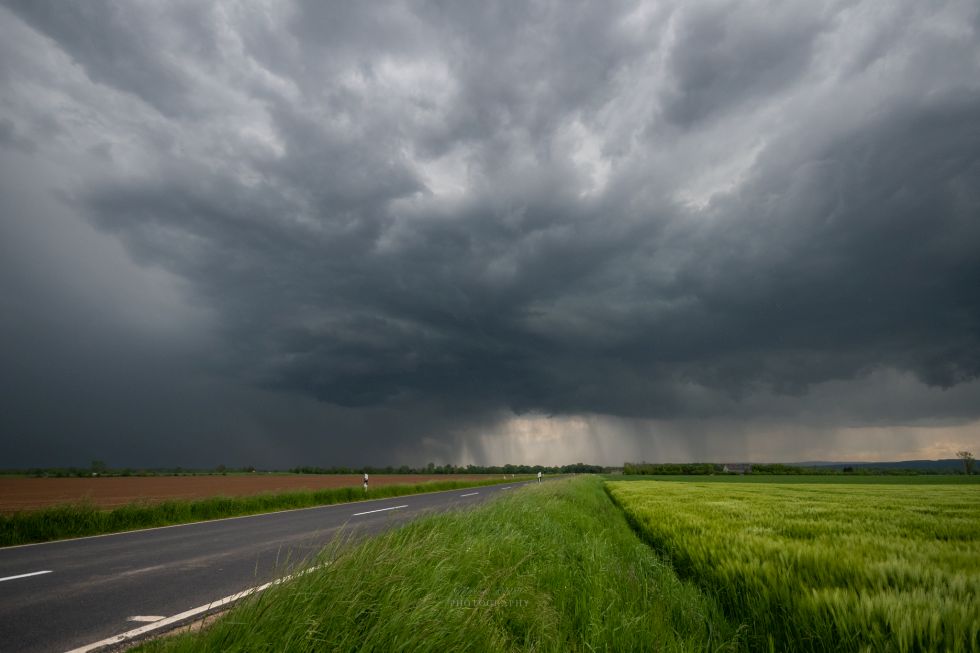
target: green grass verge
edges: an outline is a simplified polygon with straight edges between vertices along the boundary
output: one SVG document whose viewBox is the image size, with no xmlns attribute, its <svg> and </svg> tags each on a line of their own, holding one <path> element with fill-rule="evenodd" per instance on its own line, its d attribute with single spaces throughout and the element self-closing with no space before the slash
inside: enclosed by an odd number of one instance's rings
<svg viewBox="0 0 980 653">
<path fill-rule="evenodd" d="M 490 485 L 525 480 L 531 477 L 521 477 L 514 479 L 503 479 L 439 481 L 381 486 L 365 492 L 360 486 L 319 490 L 261 494 L 242 497 L 215 497 L 198 500 L 167 501 L 156 503 L 135 503 L 108 510 L 83 503 L 59 506 L 35 511 L 27 511 L 0 516 L 0 546 L 41 542 L 209 520 L 214 519 L 349 502 Z"/>
<path fill-rule="evenodd" d="M 730 618 L 747 622 L 749 648 L 796 651 L 980 651 L 980 487 L 956 485 L 761 484 L 704 482 L 678 483 L 642 481 L 606 483 L 608 491 L 649 544 L 670 557 L 682 578 L 692 579 L 717 598 Z"/>
<path fill-rule="evenodd" d="M 893 485 L 980 485 L 980 475 L 877 475 L 765 475 L 759 474 L 737 475 L 733 474 L 705 475 L 615 475 L 609 474 L 604 477 L 611 481 L 639 481 L 648 480 L 701 483 L 817 484 Z"/>
<path fill-rule="evenodd" d="M 438 651 L 532 651 L 539 652 L 610 651 L 721 651 L 737 647 L 736 632 L 722 617 L 718 608 L 694 586 L 680 582 L 668 564 L 636 537 L 623 516 L 606 495 L 597 477 L 579 477 L 530 486 L 469 510 L 427 517 L 364 542 L 323 553 L 332 563 L 245 601 L 204 631 L 146 643 L 141 651 Z"/>
</svg>

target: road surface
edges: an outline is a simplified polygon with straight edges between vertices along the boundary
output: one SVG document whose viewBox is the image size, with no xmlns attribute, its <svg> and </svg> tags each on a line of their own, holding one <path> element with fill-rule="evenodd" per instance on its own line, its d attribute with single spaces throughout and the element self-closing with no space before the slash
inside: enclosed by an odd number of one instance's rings
<svg viewBox="0 0 980 653">
<path fill-rule="evenodd" d="M 361 534 L 376 533 L 427 512 L 467 506 L 527 483 L 513 483 L 311 508 L 16 547 L 0 548 L 0 653 L 83 650 L 113 650 L 119 646 L 92 646 L 139 628 L 155 628 L 152 635 L 202 617 L 218 601 L 286 575 L 297 562 L 317 552 L 345 527 Z M 168 619 L 197 608 L 198 612 L 173 622 Z"/>
</svg>

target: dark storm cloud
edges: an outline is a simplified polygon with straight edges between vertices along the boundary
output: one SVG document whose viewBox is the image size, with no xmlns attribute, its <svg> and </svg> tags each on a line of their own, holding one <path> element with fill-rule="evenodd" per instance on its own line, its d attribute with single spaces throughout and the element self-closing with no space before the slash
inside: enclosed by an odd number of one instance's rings
<svg viewBox="0 0 980 653">
<path fill-rule="evenodd" d="M 717 327 L 741 342 L 736 351 L 758 351 L 757 364 L 767 366 L 766 375 L 774 382 L 807 384 L 831 378 L 846 378 L 877 365 L 914 371 L 926 384 L 948 387 L 975 378 L 980 370 L 980 349 L 978 345 L 980 262 L 973 246 L 980 241 L 980 125 L 976 119 L 980 106 L 980 92 L 956 90 L 946 96 L 926 99 L 818 148 L 809 161 L 790 162 L 777 150 L 763 154 L 757 166 L 765 173 L 747 184 L 740 197 L 724 198 L 710 209 L 719 216 L 737 216 L 740 232 L 732 236 L 731 253 L 718 255 L 722 249 L 707 245 L 703 261 L 689 274 L 707 310 L 717 307 Z"/>
<path fill-rule="evenodd" d="M 179 115 L 192 109 L 193 101 L 185 76 L 165 55 L 169 48 L 191 49 L 203 56 L 208 56 L 207 47 L 212 41 L 210 35 L 197 32 L 195 28 L 205 18 L 203 11 L 191 12 L 191 3 L 168 14 L 168 27 L 177 28 L 161 33 L 152 11 L 145 6 L 105 2 L 67 6 L 51 3 L 19 2 L 15 0 L 6 4 L 22 19 L 55 41 L 83 67 L 93 82 L 127 89 L 155 108 L 165 113 Z M 179 37 L 173 40 L 166 38 L 174 35 Z"/>
<path fill-rule="evenodd" d="M 807 9 L 786 5 L 767 8 L 765 22 L 739 4 L 703 4 L 678 17 L 674 35 L 678 45 L 671 49 L 667 63 L 671 86 L 664 99 L 664 116 L 686 128 L 716 113 L 723 113 L 743 102 L 762 102 L 776 90 L 799 79 L 811 62 L 816 41 L 833 17 L 831 12 L 824 13 L 815 7 Z"/>
<path fill-rule="evenodd" d="M 656 4 L 530 3 L 523 5 L 270 3 L 250 5 L 8 2 L 3 19 L 12 44 L 2 74 L 0 144 L 36 161 L 66 161 L 51 183 L 63 206 L 122 242 L 132 260 L 178 279 L 187 302 L 209 313 L 207 327 L 190 320 L 180 333 L 203 333 L 166 378 L 207 375 L 225 407 L 254 392 L 255 414 L 239 418 L 257 433 L 274 432 L 299 401 L 310 421 L 281 442 L 307 442 L 330 429 L 349 439 L 384 428 L 386 446 L 407 446 L 427 436 L 450 443 L 470 425 L 490 424 L 504 411 L 668 419 L 786 417 L 829 405 L 882 374 L 913 374 L 925 399 L 894 413 L 897 423 L 937 416 L 930 388 L 972 387 L 980 372 L 980 80 L 977 7 L 968 2 L 876 9 L 871 3 L 827 3 L 789 9 L 777 3 Z M 961 420 L 979 416 L 973 392 L 940 410 Z M 837 415 L 838 423 L 889 421 L 858 406 Z M 134 350 L 169 361 L 168 347 L 136 340 Z M 204 423 L 222 422 L 187 396 L 173 403 L 192 405 Z"/>
<path fill-rule="evenodd" d="M 0 119 L 0 147 L 6 147 L 15 149 L 24 152 L 33 152 L 35 146 L 32 141 L 20 135 L 12 121 L 5 119 Z"/>
</svg>

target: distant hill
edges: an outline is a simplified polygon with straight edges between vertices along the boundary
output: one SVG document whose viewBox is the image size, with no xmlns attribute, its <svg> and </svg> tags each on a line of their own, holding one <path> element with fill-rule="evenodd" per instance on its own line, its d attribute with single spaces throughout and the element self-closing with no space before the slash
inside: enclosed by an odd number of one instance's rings
<svg viewBox="0 0 980 653">
<path fill-rule="evenodd" d="M 787 463 L 792 466 L 809 467 L 819 467 L 842 470 L 846 467 L 857 469 L 868 469 L 891 470 L 901 469 L 914 470 L 921 472 L 930 471 L 945 473 L 963 470 L 963 462 L 959 459 L 942 459 L 940 460 L 916 460 L 881 462 L 847 462 L 815 461 Z"/>
</svg>

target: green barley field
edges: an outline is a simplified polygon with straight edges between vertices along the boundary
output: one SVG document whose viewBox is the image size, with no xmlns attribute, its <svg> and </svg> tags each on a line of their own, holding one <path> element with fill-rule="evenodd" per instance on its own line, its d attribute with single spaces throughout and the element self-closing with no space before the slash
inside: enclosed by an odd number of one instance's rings
<svg viewBox="0 0 980 653">
<path fill-rule="evenodd" d="M 693 581 L 718 602 L 731 622 L 743 624 L 749 650 L 808 651 L 980 651 L 980 485 L 859 483 L 847 484 L 785 482 L 770 478 L 768 483 L 700 481 L 613 481 L 605 488 L 643 539 L 670 560 L 681 578 Z"/>
</svg>

